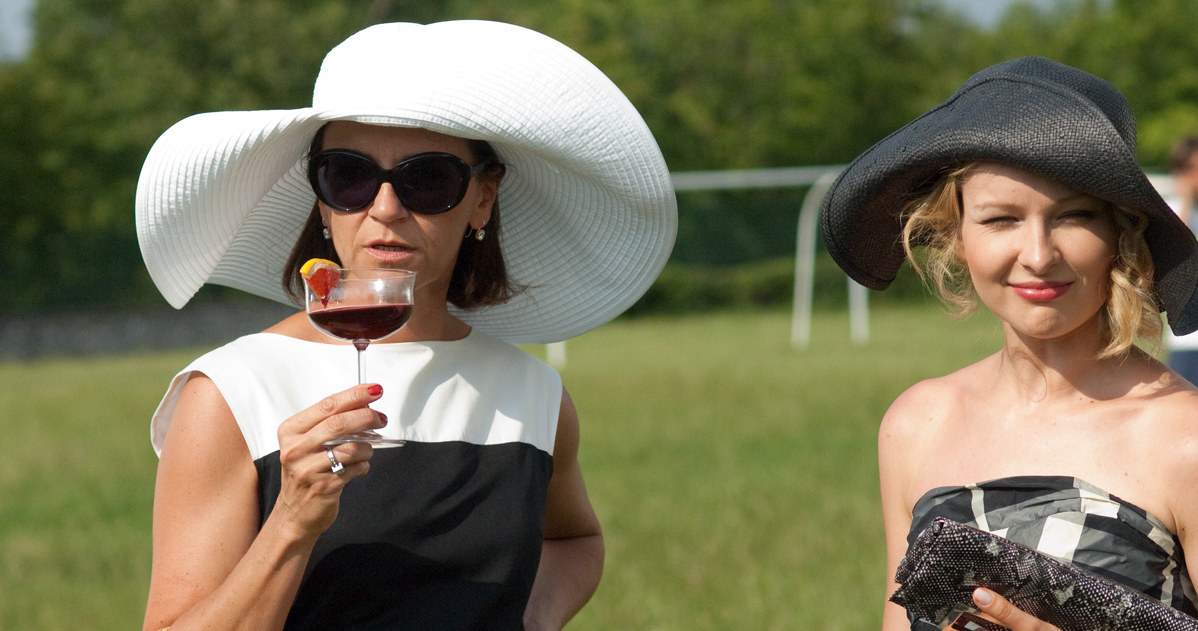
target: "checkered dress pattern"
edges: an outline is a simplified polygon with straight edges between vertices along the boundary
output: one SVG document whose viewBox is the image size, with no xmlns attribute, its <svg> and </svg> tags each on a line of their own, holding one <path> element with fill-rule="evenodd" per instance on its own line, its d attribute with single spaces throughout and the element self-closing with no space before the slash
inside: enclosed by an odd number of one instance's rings
<svg viewBox="0 0 1198 631">
<path fill-rule="evenodd" d="M 1198 596 L 1187 572 L 1180 542 L 1159 520 L 1141 509 L 1076 478 L 1059 476 L 1021 476 L 956 487 L 944 487 L 930 490 L 914 506 L 909 543 L 937 517 L 942 517 L 993 533 L 1137 590 L 1192 616 L 1198 616 Z M 912 627 L 913 631 L 935 628 L 916 622 Z"/>
</svg>

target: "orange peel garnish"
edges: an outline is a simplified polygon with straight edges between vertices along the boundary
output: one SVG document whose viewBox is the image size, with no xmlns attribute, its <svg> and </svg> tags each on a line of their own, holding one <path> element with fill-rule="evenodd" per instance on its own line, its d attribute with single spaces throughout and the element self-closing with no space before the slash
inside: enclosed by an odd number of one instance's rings
<svg viewBox="0 0 1198 631">
<path fill-rule="evenodd" d="M 333 286 L 340 280 L 340 266 L 331 260 L 320 258 L 311 258 L 300 269 L 300 273 L 304 280 L 311 289 L 313 294 L 317 296 L 325 304 Z"/>
</svg>

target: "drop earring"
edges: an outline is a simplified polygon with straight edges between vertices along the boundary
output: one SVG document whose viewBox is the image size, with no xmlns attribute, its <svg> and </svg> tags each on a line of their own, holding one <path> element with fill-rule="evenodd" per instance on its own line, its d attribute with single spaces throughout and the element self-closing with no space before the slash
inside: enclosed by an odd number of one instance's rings
<svg viewBox="0 0 1198 631">
<path fill-rule="evenodd" d="M 326 226 L 322 228 L 322 234 L 324 239 L 326 240 L 330 240 L 331 236 L 327 226 Z"/>
<path fill-rule="evenodd" d="M 484 240 L 486 233 L 485 229 L 480 228 L 476 230 L 474 237 L 476 240 L 480 242 Z"/>
</svg>

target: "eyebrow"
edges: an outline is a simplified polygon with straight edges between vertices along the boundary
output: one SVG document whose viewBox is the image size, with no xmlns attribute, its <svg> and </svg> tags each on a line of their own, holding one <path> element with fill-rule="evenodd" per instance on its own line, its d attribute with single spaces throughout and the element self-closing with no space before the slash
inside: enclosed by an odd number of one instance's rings
<svg viewBox="0 0 1198 631">
<path fill-rule="evenodd" d="M 1090 194 L 1079 192 L 1053 201 L 1056 204 L 1060 204 L 1080 200 L 1090 200 L 1097 203 L 1105 205 L 1109 203 L 1107 201 Z"/>
<path fill-rule="evenodd" d="M 1050 199 L 1051 205 L 1058 206 L 1080 201 L 1091 202 L 1105 206 L 1110 206 L 1111 203 L 1101 198 L 1086 193 L 1076 192 L 1060 198 Z M 985 200 L 970 205 L 975 208 L 1017 209 L 1023 207 L 1021 204 L 1001 201 L 989 200 Z M 963 199 L 961 204 L 963 211 L 967 206 Z"/>
</svg>

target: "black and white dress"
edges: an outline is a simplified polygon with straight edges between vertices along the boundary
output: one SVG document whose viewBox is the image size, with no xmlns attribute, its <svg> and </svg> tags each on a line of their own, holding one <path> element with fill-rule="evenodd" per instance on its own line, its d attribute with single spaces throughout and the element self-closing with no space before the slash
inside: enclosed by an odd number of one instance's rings
<svg viewBox="0 0 1198 631">
<path fill-rule="evenodd" d="M 1181 542 L 1158 519 L 1144 510 L 1079 479 L 1063 476 L 1018 476 L 962 486 L 942 487 L 928 491 L 914 506 L 909 544 L 937 517 L 943 517 L 993 533 L 1137 590 L 1192 616 L 1198 616 L 1198 599 L 1186 567 Z M 913 631 L 938 628 L 923 622 L 912 621 Z"/>
<path fill-rule="evenodd" d="M 547 491 L 562 394 L 561 378 L 553 369 L 516 347 L 474 331 L 461 341 L 370 345 L 365 354 L 366 381 L 383 384 L 384 396 L 371 407 L 387 414 L 390 423 L 379 433 L 408 440 L 402 448 L 375 449 L 369 474 L 346 485 L 337 520 L 318 540 L 285 628 L 291 629 L 518 629 L 539 562 Z M 356 381 L 355 352 L 351 346 L 322 344 L 266 333 L 246 336 L 199 358 L 176 376 L 152 420 L 152 443 L 159 452 L 180 393 L 190 375 L 200 372 L 212 379 L 231 408 L 258 470 L 261 517 L 265 521 L 281 488 L 277 428 L 286 418 Z"/>
</svg>

